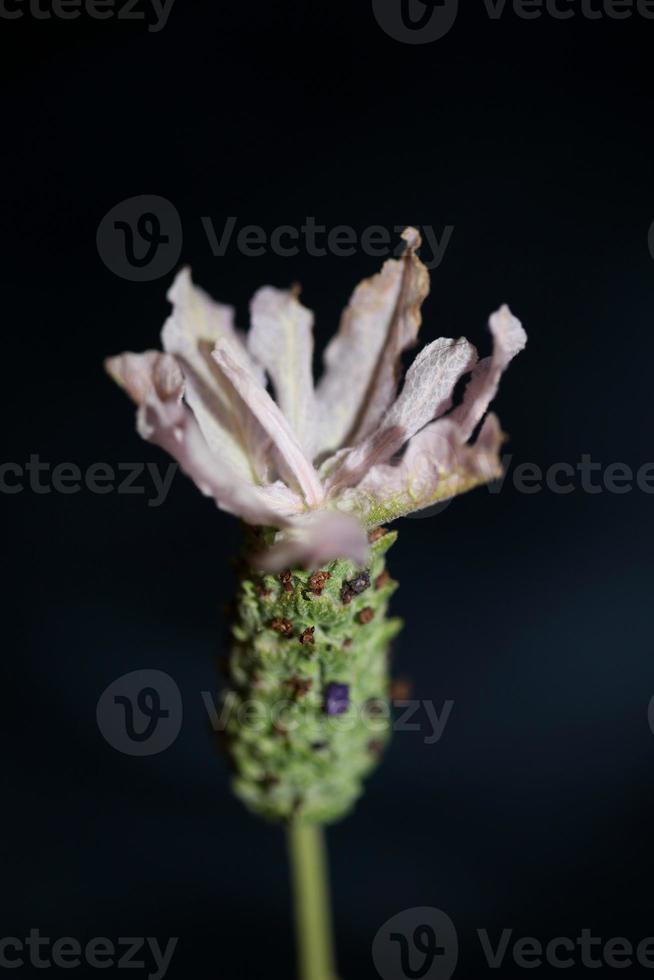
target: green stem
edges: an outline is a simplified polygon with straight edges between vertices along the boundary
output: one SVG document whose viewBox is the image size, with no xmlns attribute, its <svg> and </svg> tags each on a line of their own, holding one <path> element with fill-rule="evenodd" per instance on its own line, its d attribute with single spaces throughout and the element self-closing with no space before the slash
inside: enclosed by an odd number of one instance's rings
<svg viewBox="0 0 654 980">
<path fill-rule="evenodd" d="M 288 833 L 289 855 L 291 868 L 299 974 L 300 980 L 336 980 L 329 901 L 326 849 L 321 825 L 298 820 L 290 822 Z"/>
</svg>

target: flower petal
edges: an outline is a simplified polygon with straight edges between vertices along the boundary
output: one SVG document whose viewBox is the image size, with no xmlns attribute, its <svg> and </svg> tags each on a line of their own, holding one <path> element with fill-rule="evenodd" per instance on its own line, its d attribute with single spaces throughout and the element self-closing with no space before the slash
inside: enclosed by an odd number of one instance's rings
<svg viewBox="0 0 654 980">
<path fill-rule="evenodd" d="M 166 450 L 206 496 L 211 496 L 222 509 L 240 516 L 249 523 L 282 526 L 289 516 L 301 511 L 304 505 L 301 498 L 280 482 L 262 488 L 244 480 L 225 461 L 213 455 L 193 414 L 182 402 L 184 383 L 181 371 L 171 355 L 148 350 L 142 354 L 126 353 L 108 359 L 105 363 L 108 372 L 127 392 L 138 405 L 137 430 L 142 437 Z"/>
<path fill-rule="evenodd" d="M 359 521 L 348 514 L 335 511 L 317 510 L 288 520 L 286 526 L 270 549 L 253 556 L 253 560 L 259 568 L 269 571 L 276 571 L 297 566 L 315 569 L 332 560 L 349 559 L 360 567 L 364 566 L 368 558 L 369 548 L 367 534 Z"/>
<path fill-rule="evenodd" d="M 141 353 L 127 352 L 106 359 L 104 365 L 107 372 L 115 382 L 119 384 L 136 404 L 140 405 L 155 394 L 162 399 L 181 397 L 184 386 L 183 375 L 174 357 L 159 351 L 149 350 Z"/>
<path fill-rule="evenodd" d="M 407 228 L 402 236 L 407 243 L 406 251 L 400 260 L 388 260 L 377 275 L 359 284 L 342 316 L 338 333 L 327 347 L 324 357 L 326 368 L 317 390 L 319 435 L 316 451 L 334 451 L 344 443 L 358 441 L 371 432 L 395 397 L 401 353 L 414 344 L 421 321 L 420 307 L 429 290 L 429 274 L 415 253 L 420 244 L 420 236 L 415 229 Z"/>
<path fill-rule="evenodd" d="M 398 452 L 402 445 L 429 422 L 440 416 L 451 407 L 453 393 L 459 379 L 473 367 L 477 360 L 476 349 L 464 338 L 457 339 L 440 338 L 423 349 L 408 370 L 401 393 L 373 434 L 340 459 L 340 463 L 334 470 L 328 484 L 331 489 L 358 483 L 372 466 L 389 459 Z"/>
<path fill-rule="evenodd" d="M 453 411 L 449 418 L 458 425 L 463 440 L 467 440 L 472 434 L 497 392 L 501 376 L 510 362 L 525 346 L 527 338 L 520 321 L 512 315 L 508 306 L 504 305 L 490 317 L 489 325 L 494 339 L 494 347 L 492 355 L 481 360 L 475 368 L 464 393 L 462 404 Z"/>
<path fill-rule="evenodd" d="M 247 369 L 243 363 L 239 364 L 226 344 L 221 343 L 213 353 L 213 357 L 234 389 L 271 439 L 290 475 L 297 482 L 309 506 L 317 506 L 322 502 L 324 494 L 321 482 L 312 464 L 304 454 L 288 422 L 276 404 L 262 385 Z"/>
<path fill-rule="evenodd" d="M 313 345 L 313 314 L 298 301 L 298 290 L 285 291 L 268 286 L 258 290 L 251 303 L 251 326 L 248 337 L 248 348 L 253 358 L 265 368 L 273 384 L 276 400 L 306 454 L 313 457 L 313 433 L 316 411 L 312 371 Z"/>
<path fill-rule="evenodd" d="M 192 410 L 211 450 L 222 459 L 228 460 L 231 467 L 245 479 L 265 477 L 259 462 L 262 444 L 262 434 L 260 430 L 249 425 L 239 400 L 211 358 L 211 351 L 220 340 L 227 340 L 245 361 L 250 360 L 234 328 L 232 308 L 215 302 L 203 291 L 194 285 L 188 269 L 184 269 L 177 276 L 167 296 L 174 310 L 163 327 L 162 343 L 165 350 L 175 355 L 182 368 L 186 380 L 185 399 Z"/>
<path fill-rule="evenodd" d="M 499 451 L 504 438 L 495 415 L 491 414 L 486 419 L 475 444 L 468 445 L 461 441 L 459 429 L 449 418 L 440 419 L 423 429 L 409 441 L 405 454 L 396 465 L 382 464 L 373 467 L 358 487 L 344 491 L 335 501 L 338 507 L 355 512 L 370 527 L 389 522 L 408 513 L 426 508 L 460 494 L 500 476 L 502 472 Z"/>
</svg>

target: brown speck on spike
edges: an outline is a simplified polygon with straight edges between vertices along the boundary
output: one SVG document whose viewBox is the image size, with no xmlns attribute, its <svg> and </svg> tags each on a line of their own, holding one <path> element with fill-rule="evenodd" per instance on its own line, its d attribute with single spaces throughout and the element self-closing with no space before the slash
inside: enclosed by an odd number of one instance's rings
<svg viewBox="0 0 654 980">
<path fill-rule="evenodd" d="M 358 613 L 357 619 L 359 623 L 363 625 L 370 623 L 374 617 L 375 613 L 374 609 L 370 607 L 366 607 Z"/>
<path fill-rule="evenodd" d="M 342 646 L 345 648 L 350 648 L 352 645 L 352 638 L 346 638 L 343 642 Z"/>
<path fill-rule="evenodd" d="M 388 529 L 384 527 L 380 526 L 372 530 L 369 534 L 369 542 L 373 543 L 380 539 L 383 536 L 388 533 Z"/>
<path fill-rule="evenodd" d="M 366 571 L 361 572 L 347 583 L 349 590 L 357 595 L 369 588 L 370 584 L 370 580 L 369 573 Z"/>
<path fill-rule="evenodd" d="M 292 574 L 290 570 L 287 570 L 280 573 L 279 576 L 283 588 L 286 593 L 289 593 L 293 591 Z"/>
<path fill-rule="evenodd" d="M 286 737 L 288 734 L 287 730 L 279 723 L 274 723 L 272 727 L 274 733 L 281 737 Z"/>
<path fill-rule="evenodd" d="M 370 586 L 370 578 L 367 571 L 363 571 L 352 579 L 344 582 L 341 591 L 341 600 L 346 606 L 352 601 L 353 597 L 360 594 Z"/>
<path fill-rule="evenodd" d="M 390 580 L 390 575 L 388 571 L 384 570 L 377 577 L 374 582 L 375 590 L 379 590 L 383 588 Z"/>
<path fill-rule="evenodd" d="M 391 685 L 390 694 L 391 700 L 396 701 L 402 701 L 410 699 L 412 690 L 412 684 L 408 679 L 402 678 L 398 678 L 393 681 Z"/>
<path fill-rule="evenodd" d="M 368 744 L 368 749 L 371 754 L 376 755 L 380 755 L 383 751 L 384 747 L 384 743 L 379 740 L 371 740 Z"/>
<path fill-rule="evenodd" d="M 267 588 L 263 581 L 256 584 L 256 590 L 259 596 L 263 598 L 269 597 L 271 593 L 271 589 Z"/>
<path fill-rule="evenodd" d="M 298 677 L 295 677 L 287 682 L 296 698 L 304 696 L 311 689 L 313 682 L 311 679 L 306 679 Z"/>
<path fill-rule="evenodd" d="M 309 579 L 308 582 L 309 589 L 317 596 L 321 595 L 326 583 L 331 577 L 331 573 L 324 571 L 319 571 L 312 574 Z"/>
<path fill-rule="evenodd" d="M 304 645 L 314 644 L 314 637 L 315 627 L 311 626 L 313 627 L 308 627 L 300 634 L 299 639 L 300 643 Z"/>
<path fill-rule="evenodd" d="M 291 621 L 285 618 L 277 617 L 270 622 L 270 628 L 285 636 L 291 636 L 293 632 L 293 625 Z"/>
</svg>

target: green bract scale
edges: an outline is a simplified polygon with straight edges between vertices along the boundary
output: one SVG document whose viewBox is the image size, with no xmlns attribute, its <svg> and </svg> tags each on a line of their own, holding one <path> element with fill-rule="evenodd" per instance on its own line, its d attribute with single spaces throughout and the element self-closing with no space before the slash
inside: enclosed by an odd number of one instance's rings
<svg viewBox="0 0 654 980">
<path fill-rule="evenodd" d="M 389 643 L 401 628 L 401 620 L 387 617 L 388 602 L 397 586 L 385 570 L 385 554 L 398 535 L 381 529 L 372 536 L 370 562 L 364 572 L 346 559 L 331 562 L 315 573 L 294 569 L 275 575 L 244 574 L 238 589 L 225 697 L 227 745 L 235 767 L 234 790 L 251 810 L 271 820 L 286 821 L 291 818 L 327 823 L 345 815 L 361 792 L 363 779 L 375 766 L 390 735 L 389 674 Z"/>
</svg>

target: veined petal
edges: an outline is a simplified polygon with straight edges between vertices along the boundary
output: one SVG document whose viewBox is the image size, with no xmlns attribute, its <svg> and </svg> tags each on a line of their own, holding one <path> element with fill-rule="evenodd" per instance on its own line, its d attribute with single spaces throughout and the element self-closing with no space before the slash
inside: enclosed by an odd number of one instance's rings
<svg viewBox="0 0 654 980">
<path fill-rule="evenodd" d="M 225 344 L 220 344 L 213 353 L 214 359 L 235 390 L 269 436 L 292 477 L 296 481 L 305 497 L 307 504 L 311 507 L 319 506 L 323 499 L 324 493 L 319 477 L 311 462 L 307 459 L 288 422 L 274 401 L 255 376 L 249 373 L 244 365 L 237 362 Z"/>
<path fill-rule="evenodd" d="M 251 326 L 248 337 L 248 348 L 253 358 L 265 368 L 273 384 L 277 402 L 306 454 L 311 458 L 313 454 L 313 434 L 316 412 L 312 370 L 313 346 L 313 314 L 298 301 L 297 290 L 281 290 L 268 286 L 258 290 L 251 303 Z"/>
<path fill-rule="evenodd" d="M 166 450 L 179 464 L 183 472 L 190 477 L 204 495 L 212 497 L 221 509 L 239 516 L 248 523 L 281 526 L 289 514 L 297 513 L 303 506 L 301 499 L 287 488 L 279 485 L 264 487 L 248 482 L 232 471 L 212 454 L 197 423 L 189 409 L 182 404 L 162 403 L 150 399 L 139 410 L 137 429 L 144 438 Z"/>
<path fill-rule="evenodd" d="M 263 570 L 276 571 L 295 566 L 315 569 L 332 560 L 349 559 L 361 567 L 366 563 L 369 551 L 367 534 L 359 521 L 351 515 L 335 511 L 317 510 L 288 520 L 285 527 L 271 548 L 253 557 L 254 562 Z"/>
<path fill-rule="evenodd" d="M 462 403 L 448 416 L 459 428 L 463 440 L 467 440 L 472 434 L 497 392 L 501 376 L 511 361 L 525 346 L 527 338 L 521 323 L 511 312 L 508 306 L 504 305 L 490 317 L 489 325 L 493 336 L 494 346 L 492 355 L 481 360 L 475 368 L 465 390 Z"/>
<path fill-rule="evenodd" d="M 105 363 L 108 373 L 123 387 L 138 406 L 137 429 L 142 438 L 159 446 L 168 452 L 205 495 L 213 497 L 219 507 L 242 518 L 251 524 L 283 525 L 287 518 L 304 509 L 302 499 L 281 483 L 260 487 L 246 481 L 230 467 L 228 462 L 213 455 L 192 413 L 182 402 L 184 383 L 181 371 L 171 355 L 148 350 L 142 354 L 126 353 L 108 359 Z"/>
<path fill-rule="evenodd" d="M 402 352 L 415 343 L 421 321 L 420 306 L 430 290 L 428 271 L 415 254 L 422 240 L 415 229 L 407 228 L 402 236 L 407 243 L 406 251 L 399 260 L 388 260 L 378 274 L 358 285 L 342 316 L 339 331 L 325 351 L 325 372 L 317 388 L 319 437 L 317 441 L 317 451 L 335 451 L 344 443 L 359 441 L 370 433 L 395 397 Z"/>
<path fill-rule="evenodd" d="M 177 357 L 186 379 L 185 398 L 196 418 L 209 447 L 245 479 L 261 478 L 265 476 L 258 464 L 262 439 L 262 433 L 250 425 L 234 392 L 211 358 L 211 353 L 218 341 L 228 341 L 241 358 L 249 362 L 249 357 L 233 325 L 233 309 L 212 300 L 205 292 L 194 285 L 188 269 L 183 269 L 177 276 L 167 296 L 174 308 L 162 331 L 162 343 L 165 350 Z"/>
<path fill-rule="evenodd" d="M 373 434 L 341 458 L 328 483 L 330 489 L 357 484 L 372 466 L 390 459 L 404 443 L 429 422 L 440 416 L 451 407 L 453 393 L 459 379 L 475 365 L 478 356 L 475 349 L 464 337 L 457 340 L 442 337 L 423 349 L 408 370 L 401 393 Z"/>
<path fill-rule="evenodd" d="M 277 527 L 283 527 L 287 518 L 306 512 L 305 502 L 300 494 L 295 492 L 282 481 L 278 479 L 276 482 L 254 488 L 256 499 L 266 504 L 274 518 L 267 521 L 268 526 Z M 264 523 L 261 519 L 248 522 L 260 524 Z"/>
<path fill-rule="evenodd" d="M 458 427 L 447 418 L 440 419 L 423 429 L 409 441 L 406 452 L 396 465 L 382 464 L 373 467 L 358 486 L 344 491 L 335 501 L 336 506 L 355 513 L 370 527 L 389 522 L 414 511 L 420 510 L 458 495 L 500 476 L 502 471 L 499 453 L 504 437 L 495 414 L 489 414 L 474 445 L 462 443 Z"/>
</svg>

